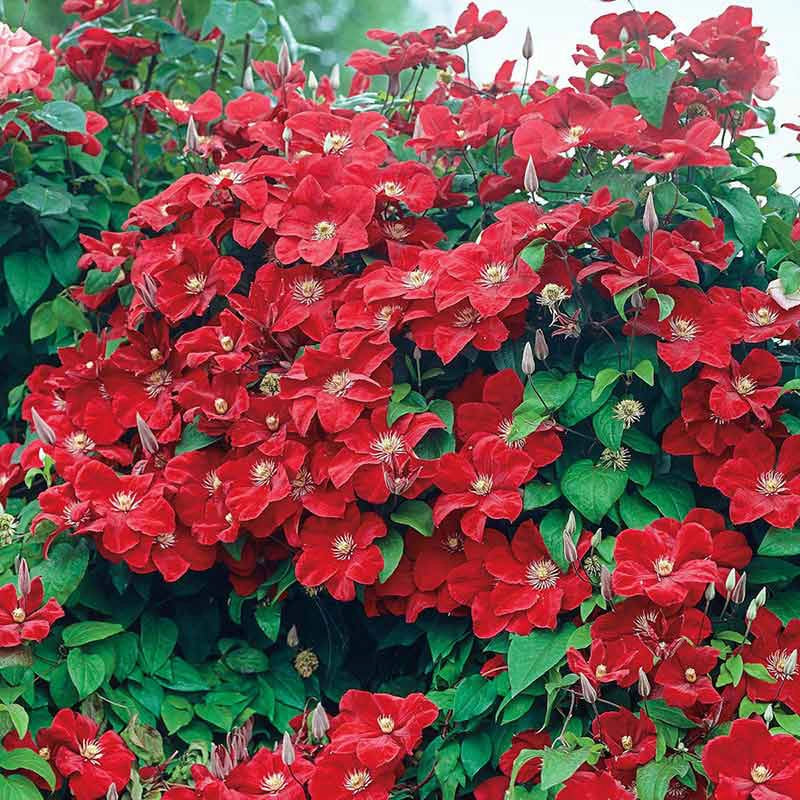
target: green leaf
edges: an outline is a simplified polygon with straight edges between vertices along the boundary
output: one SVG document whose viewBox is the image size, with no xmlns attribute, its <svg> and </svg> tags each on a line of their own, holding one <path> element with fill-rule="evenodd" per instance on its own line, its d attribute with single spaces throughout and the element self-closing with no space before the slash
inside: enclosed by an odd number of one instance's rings
<svg viewBox="0 0 800 800">
<path fill-rule="evenodd" d="M 722 197 L 715 196 L 715 200 L 730 214 L 737 237 L 746 249 L 754 249 L 760 240 L 763 227 L 762 211 L 757 203 L 747 190 L 743 188 L 734 188 Z"/>
<path fill-rule="evenodd" d="M 54 333 L 58 327 L 58 320 L 53 310 L 52 302 L 44 302 L 36 306 L 31 316 L 29 334 L 31 342 L 35 342 L 48 337 Z"/>
<path fill-rule="evenodd" d="M 617 402 L 613 399 L 595 413 L 592 419 L 593 428 L 597 437 L 603 445 L 614 450 L 618 450 L 622 443 L 622 438 L 624 430 L 624 425 L 622 421 L 614 416 L 614 410 Z"/>
<path fill-rule="evenodd" d="M 627 472 L 595 466 L 591 460 L 583 459 L 570 465 L 561 478 L 561 490 L 568 501 L 585 517 L 598 525 L 623 493 L 628 481 Z"/>
<path fill-rule="evenodd" d="M 545 750 L 542 760 L 542 769 L 540 787 L 543 791 L 565 782 L 570 777 L 588 760 L 591 755 L 589 748 L 580 748 L 569 751 L 550 749 Z"/>
<path fill-rule="evenodd" d="M 51 276 L 50 268 L 40 252 L 33 250 L 28 251 L 12 253 L 5 257 L 3 264 L 5 279 L 10 293 L 21 314 L 26 314 L 45 292 L 50 284 Z"/>
<path fill-rule="evenodd" d="M 67 656 L 67 667 L 70 678 L 78 693 L 80 699 L 84 699 L 102 685 L 106 674 L 105 662 L 101 656 L 88 654 L 79 649 L 71 649 Z"/>
<path fill-rule="evenodd" d="M 50 550 L 48 560 L 43 560 L 31 567 L 31 576 L 36 577 L 41 577 L 49 595 L 54 597 L 61 605 L 65 605 L 82 580 L 87 568 L 89 560 L 89 553 L 86 543 L 82 539 L 75 542 L 61 542 L 54 545 Z"/>
<path fill-rule="evenodd" d="M 52 302 L 52 311 L 57 321 L 61 324 L 69 328 L 79 332 L 84 332 L 90 329 L 90 325 L 86 316 L 76 303 L 62 295 L 58 295 Z"/>
<path fill-rule="evenodd" d="M 544 262 L 546 243 L 545 241 L 533 243 L 524 248 L 521 254 L 521 258 L 525 261 L 534 272 L 538 271 Z"/>
<path fill-rule="evenodd" d="M 667 793 L 671 780 L 682 772 L 682 767 L 669 760 L 652 761 L 638 768 L 636 774 L 637 799 L 642 800 L 663 800 Z"/>
<path fill-rule="evenodd" d="M 647 500 L 657 507 L 664 517 L 670 517 L 681 521 L 691 509 L 695 508 L 696 504 L 691 486 L 683 480 L 669 476 L 665 476 L 654 480 L 647 486 L 639 490 L 640 494 Z"/>
<path fill-rule="evenodd" d="M 524 438 L 536 430 L 545 419 L 567 402 L 577 386 L 577 376 L 573 373 L 562 376 L 555 372 L 544 372 L 533 375 L 526 386 L 523 401 L 513 412 L 513 421 L 507 437 L 510 443 Z"/>
<path fill-rule="evenodd" d="M 800 555 L 800 529 L 781 529 L 770 527 L 758 548 L 758 554 L 762 556 L 771 556 L 775 557 Z"/>
<path fill-rule="evenodd" d="M 259 8 L 247 0 L 212 0 L 210 10 L 203 23 L 201 36 L 206 37 L 215 26 L 232 42 L 243 39 L 259 22 L 262 13 Z"/>
<path fill-rule="evenodd" d="M 458 683 L 455 694 L 453 710 L 453 720 L 457 722 L 463 722 L 480 716 L 490 708 L 497 698 L 497 691 L 493 682 L 487 680 L 478 674 L 469 676 Z"/>
<path fill-rule="evenodd" d="M 57 100 L 45 104 L 41 109 L 33 112 L 32 116 L 55 130 L 62 132 L 73 132 L 86 133 L 86 116 L 84 111 L 74 103 L 62 100 Z"/>
<path fill-rule="evenodd" d="M 259 627 L 266 637 L 272 642 L 277 641 L 280 629 L 281 621 L 281 604 L 274 605 L 260 605 L 256 608 L 254 616 Z"/>
<path fill-rule="evenodd" d="M 556 630 L 536 630 L 527 636 L 511 635 L 508 653 L 509 678 L 512 697 L 517 696 L 546 673 L 564 657 L 570 637 L 574 630 L 571 625 L 564 625 Z"/>
<path fill-rule="evenodd" d="M 15 204 L 21 203 L 38 212 L 42 216 L 53 216 L 67 214 L 72 204 L 72 200 L 70 196 L 63 188 L 42 182 L 34 181 L 16 189 L 7 196 L 7 202 Z"/>
<path fill-rule="evenodd" d="M 655 382 L 655 376 L 653 363 L 649 359 L 645 359 L 636 364 L 632 372 L 650 386 L 653 386 Z"/>
<path fill-rule="evenodd" d="M 591 400 L 595 402 L 608 387 L 612 387 L 622 375 L 621 371 L 611 368 L 604 368 L 599 371 L 595 377 L 591 393 Z"/>
<path fill-rule="evenodd" d="M 140 651 L 139 662 L 145 672 L 151 675 L 160 669 L 166 662 L 172 653 L 177 642 L 178 634 L 178 627 L 171 619 L 158 617 L 151 613 L 147 613 L 142 616 L 140 623 Z"/>
<path fill-rule="evenodd" d="M 482 731 L 469 734 L 465 736 L 461 744 L 461 761 L 467 774 L 470 779 L 474 777 L 478 772 L 482 768 L 489 762 L 492 754 L 492 740 L 488 733 Z"/>
<path fill-rule="evenodd" d="M 269 658 L 262 652 L 252 647 L 241 647 L 229 653 L 224 657 L 224 661 L 227 666 L 235 672 L 243 674 L 255 674 L 265 672 L 269 667 Z"/>
<path fill-rule="evenodd" d="M 625 80 L 625 84 L 632 101 L 649 123 L 656 128 L 661 127 L 669 93 L 679 71 L 679 64 L 674 61 L 670 61 L 655 69 L 639 68 L 628 73 Z"/>
<path fill-rule="evenodd" d="M 391 520 L 397 524 L 409 526 L 426 537 L 432 537 L 434 529 L 431 507 L 425 502 L 417 500 L 409 500 L 403 502 L 390 516 Z"/>
<path fill-rule="evenodd" d="M 763 681 L 767 683 L 776 683 L 775 679 L 770 674 L 764 664 L 756 662 L 748 662 L 743 664 L 743 669 L 746 674 L 760 681 Z"/>
<path fill-rule="evenodd" d="M 377 544 L 382 553 L 384 565 L 379 575 L 379 582 L 384 583 L 389 579 L 396 569 L 399 564 L 403 554 L 404 548 L 404 538 L 396 531 L 390 530 L 388 534 L 377 541 Z"/>
<path fill-rule="evenodd" d="M 778 276 L 783 290 L 786 295 L 793 294 L 800 290 L 800 266 L 790 261 L 783 261 L 778 268 Z"/>
<path fill-rule="evenodd" d="M 525 485 L 524 489 L 523 504 L 523 508 L 527 511 L 546 506 L 561 496 L 561 491 L 559 485 L 555 483 L 550 483 L 539 480 L 534 480 Z"/>
<path fill-rule="evenodd" d="M 9 703 L 0 705 L 0 710 L 4 711 L 8 714 L 14 728 L 18 736 L 22 738 L 28 730 L 29 720 L 29 716 L 24 707 L 17 703 Z"/>
<path fill-rule="evenodd" d="M 800 615 L 800 591 L 793 591 L 791 590 L 778 593 L 768 601 L 767 608 L 777 615 L 785 626 L 790 620 Z"/>
<path fill-rule="evenodd" d="M 88 271 L 84 284 L 84 291 L 89 295 L 98 294 L 105 291 L 115 284 L 122 272 L 119 267 L 109 271 L 105 271 L 94 268 Z"/>
<path fill-rule="evenodd" d="M 180 440 L 176 446 L 175 451 L 176 455 L 205 448 L 217 441 L 219 437 L 212 437 L 198 430 L 196 423 L 192 422 L 184 426 Z"/>
<path fill-rule="evenodd" d="M 184 697 L 176 695 L 167 695 L 164 700 L 161 706 L 161 717 L 166 727 L 168 734 L 172 735 L 181 728 L 188 724 L 194 716 L 193 707 L 190 701 Z"/>
<path fill-rule="evenodd" d="M 25 770 L 34 773 L 45 780 L 52 790 L 55 785 L 55 775 L 48 761 L 34 751 L 27 748 L 18 748 L 11 750 L 0 749 L 0 768 L 8 771 Z"/>
<path fill-rule="evenodd" d="M 122 626 L 116 623 L 106 622 L 85 621 L 69 625 L 63 630 L 62 635 L 64 645 L 68 647 L 79 647 L 92 642 L 106 639 L 124 630 Z"/>
<path fill-rule="evenodd" d="M 0 775 L 0 800 L 41 800 L 42 794 L 36 785 L 29 779 L 23 775 L 19 774 L 12 774 L 7 776 Z"/>
<path fill-rule="evenodd" d="M 56 248 L 48 244 L 46 251 L 47 261 L 53 274 L 58 282 L 64 287 L 70 286 L 79 282 L 80 276 L 80 271 L 77 266 L 77 262 L 81 254 L 81 248 L 74 242 L 70 242 L 68 246 L 63 249 Z"/>
<path fill-rule="evenodd" d="M 757 556 L 753 559 L 748 567 L 748 578 L 754 585 L 780 583 L 786 581 L 791 581 L 800 576 L 800 566 L 790 561 L 778 558 Z"/>
</svg>

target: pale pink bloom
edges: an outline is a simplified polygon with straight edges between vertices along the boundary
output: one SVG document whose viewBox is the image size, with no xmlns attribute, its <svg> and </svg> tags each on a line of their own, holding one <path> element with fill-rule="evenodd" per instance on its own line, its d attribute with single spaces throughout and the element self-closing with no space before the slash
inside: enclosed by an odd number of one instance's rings
<svg viewBox="0 0 800 800">
<path fill-rule="evenodd" d="M 774 301 L 778 305 L 785 310 L 790 310 L 800 305 L 800 291 L 789 294 L 785 294 L 779 279 L 775 279 L 768 284 L 767 288 L 767 292 Z"/>
<path fill-rule="evenodd" d="M 32 90 L 42 99 L 48 99 L 51 95 L 45 90 L 53 78 L 54 58 L 45 49 L 40 41 L 29 34 L 22 28 L 13 31 L 7 24 L 0 22 L 0 99 L 4 99 L 12 94 Z"/>
</svg>

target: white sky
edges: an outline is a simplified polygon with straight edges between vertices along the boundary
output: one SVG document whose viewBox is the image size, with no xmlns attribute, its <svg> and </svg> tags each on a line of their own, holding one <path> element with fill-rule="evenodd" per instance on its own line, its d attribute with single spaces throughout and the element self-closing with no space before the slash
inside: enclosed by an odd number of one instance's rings
<svg viewBox="0 0 800 800">
<path fill-rule="evenodd" d="M 520 53 L 526 26 L 530 26 L 534 42 L 533 72 L 540 69 L 544 74 L 561 76 L 560 86 L 569 75 L 580 74 L 571 59 L 575 43 L 584 43 L 597 48 L 597 39 L 588 32 L 592 21 L 607 12 L 621 13 L 631 8 L 625 1 L 603 2 L 599 0 L 477 0 L 481 12 L 497 8 L 510 19 L 506 28 L 494 39 L 477 41 L 470 49 L 472 79 L 489 80 L 497 67 L 504 59 L 518 58 L 517 69 L 524 65 Z M 772 44 L 768 52 L 778 59 L 780 72 L 776 82 L 780 89 L 770 102 L 777 110 L 777 122 L 800 122 L 800 0 L 735 0 L 738 4 L 752 6 L 755 25 L 766 28 L 765 38 Z M 679 31 L 686 33 L 700 21 L 720 13 L 730 4 L 724 0 L 640 0 L 635 4 L 639 11 L 660 11 L 671 18 Z M 787 152 L 800 152 L 800 143 L 795 140 L 796 133 L 779 128 L 774 136 L 769 136 L 764 128 L 762 149 L 767 163 L 777 170 L 783 191 L 791 192 L 800 185 L 800 162 L 793 158 L 783 158 Z M 444 6 L 446 21 L 452 26 L 459 12 L 467 5 L 466 0 L 438 0 L 433 22 L 440 22 Z"/>
</svg>

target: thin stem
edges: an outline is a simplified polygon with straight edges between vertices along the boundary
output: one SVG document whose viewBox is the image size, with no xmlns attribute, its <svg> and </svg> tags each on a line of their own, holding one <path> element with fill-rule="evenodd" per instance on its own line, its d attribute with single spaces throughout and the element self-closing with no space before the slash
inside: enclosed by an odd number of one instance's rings
<svg viewBox="0 0 800 800">
<path fill-rule="evenodd" d="M 219 39 L 217 49 L 215 62 L 212 74 L 210 87 L 212 91 L 216 90 L 217 85 L 220 73 L 225 42 L 225 35 L 221 34 Z"/>
</svg>

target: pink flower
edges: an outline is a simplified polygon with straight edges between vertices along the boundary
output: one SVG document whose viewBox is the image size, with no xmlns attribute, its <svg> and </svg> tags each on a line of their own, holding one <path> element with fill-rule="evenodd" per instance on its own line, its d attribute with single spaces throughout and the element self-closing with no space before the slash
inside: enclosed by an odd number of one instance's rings
<svg viewBox="0 0 800 800">
<path fill-rule="evenodd" d="M 53 79 L 55 64 L 54 58 L 44 48 L 41 42 L 21 28 L 13 32 L 7 24 L 0 22 L 0 99 L 4 99 L 12 94 L 32 90 L 39 99 L 49 99 L 53 95 L 45 89 Z"/>
</svg>

